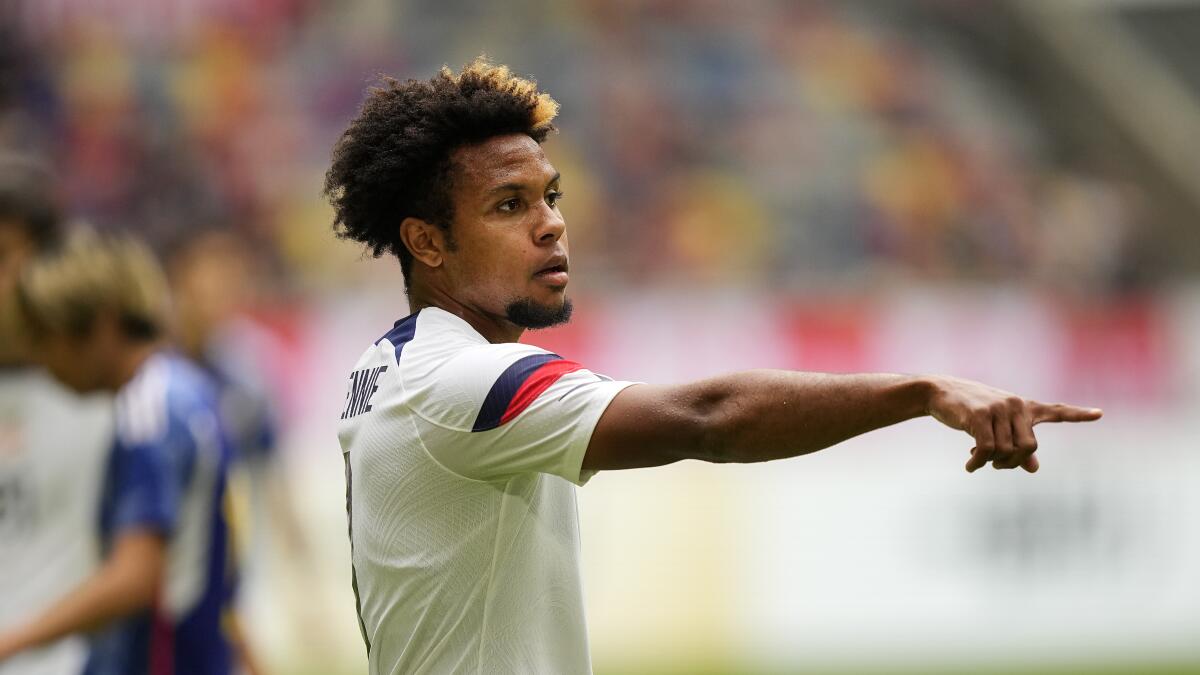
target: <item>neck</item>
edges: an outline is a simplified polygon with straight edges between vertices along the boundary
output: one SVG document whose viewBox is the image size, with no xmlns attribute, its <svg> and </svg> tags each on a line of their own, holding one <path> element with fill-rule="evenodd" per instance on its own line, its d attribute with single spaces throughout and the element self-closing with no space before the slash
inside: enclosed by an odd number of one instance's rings
<svg viewBox="0 0 1200 675">
<path fill-rule="evenodd" d="M 130 343 L 127 348 L 123 350 L 116 360 L 115 366 L 109 386 L 112 391 L 116 391 L 132 380 L 142 366 L 162 345 L 157 341 Z"/>
<path fill-rule="evenodd" d="M 436 307 L 461 318 L 491 343 L 518 342 L 525 329 L 507 320 L 504 316 L 486 312 L 462 302 L 443 289 L 431 287 L 414 278 L 409 285 L 408 292 L 410 311 L 415 312 L 426 307 Z"/>
</svg>

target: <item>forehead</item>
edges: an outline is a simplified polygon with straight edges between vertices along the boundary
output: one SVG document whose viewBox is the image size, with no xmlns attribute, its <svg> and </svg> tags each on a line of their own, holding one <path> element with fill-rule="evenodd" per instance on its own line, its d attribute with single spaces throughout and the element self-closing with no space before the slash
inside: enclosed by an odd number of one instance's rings
<svg viewBox="0 0 1200 675">
<path fill-rule="evenodd" d="M 482 142 L 463 146 L 457 149 L 452 156 L 464 191 L 474 193 L 484 192 L 491 188 L 510 183 L 544 182 L 554 175 L 555 171 L 538 143 L 525 134 L 511 134 L 491 138 Z"/>
</svg>

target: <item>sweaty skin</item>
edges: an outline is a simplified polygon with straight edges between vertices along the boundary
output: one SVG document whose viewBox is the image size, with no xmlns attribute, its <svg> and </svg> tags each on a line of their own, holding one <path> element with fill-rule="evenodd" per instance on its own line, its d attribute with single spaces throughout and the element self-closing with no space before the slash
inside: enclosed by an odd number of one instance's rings
<svg viewBox="0 0 1200 675">
<path fill-rule="evenodd" d="M 713 462 L 758 462 L 810 453 L 875 429 L 927 414 L 951 428 L 967 432 L 974 440 L 966 468 L 970 473 L 989 463 L 998 469 L 1038 470 L 1037 441 L 1032 427 L 1039 423 L 1094 421 L 1103 414 L 1097 409 L 1038 402 L 979 383 L 954 377 L 881 374 L 838 375 L 768 370 L 737 373 L 681 385 L 634 385 L 615 396 L 595 428 L 583 462 L 583 470 L 606 470 L 653 466 L 690 458 Z M 463 318 L 492 343 L 518 341 L 524 329 L 505 311 L 514 301 L 528 301 L 550 312 L 564 308 L 566 297 L 568 253 L 565 223 L 558 206 L 559 176 L 539 144 L 524 134 L 510 134 L 463 146 L 453 152 L 451 236 L 435 225 L 410 216 L 400 223 L 401 238 L 415 258 L 409 291 L 412 310 L 433 305 Z"/>
</svg>

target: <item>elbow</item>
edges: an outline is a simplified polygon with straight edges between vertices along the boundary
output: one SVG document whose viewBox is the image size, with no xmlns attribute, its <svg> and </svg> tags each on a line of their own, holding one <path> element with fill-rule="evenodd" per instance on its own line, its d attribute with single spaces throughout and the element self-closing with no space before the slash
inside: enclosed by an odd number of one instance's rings
<svg viewBox="0 0 1200 675">
<path fill-rule="evenodd" d="M 110 610 L 114 616 L 127 616 L 153 607 L 159 595 L 162 575 L 158 570 L 145 569 L 141 571 L 130 568 L 109 569 L 106 583 L 113 599 Z"/>
<path fill-rule="evenodd" d="M 693 418 L 692 427 L 695 431 L 692 458 L 712 463 L 732 463 L 744 461 L 739 451 L 740 445 L 738 441 L 745 426 L 743 411 L 727 393 L 714 392 L 698 397 L 690 412 Z"/>
<path fill-rule="evenodd" d="M 135 611 L 152 607 L 158 598 L 162 587 L 163 574 L 161 568 L 153 568 L 145 574 L 132 579 L 129 586 L 131 609 Z"/>
<path fill-rule="evenodd" d="M 131 603 L 136 603 L 135 610 L 152 607 L 159 601 L 165 584 L 166 574 L 166 561 L 165 550 L 159 549 L 153 554 L 143 556 L 138 565 L 130 567 L 131 578 L 127 587 L 130 593 Z"/>
</svg>

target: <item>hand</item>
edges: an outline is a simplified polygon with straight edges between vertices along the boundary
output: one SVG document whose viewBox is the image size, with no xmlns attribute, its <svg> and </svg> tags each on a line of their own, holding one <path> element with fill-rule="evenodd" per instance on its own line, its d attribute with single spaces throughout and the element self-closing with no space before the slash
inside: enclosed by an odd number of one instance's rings
<svg viewBox="0 0 1200 675">
<path fill-rule="evenodd" d="M 1098 420 L 1102 414 L 1101 409 L 1077 407 L 1063 404 L 1044 404 L 973 381 L 943 376 L 931 377 L 933 388 L 927 408 L 929 414 L 947 426 L 967 432 L 976 440 L 971 457 L 966 464 L 966 470 L 971 473 L 991 461 L 995 469 L 1011 469 L 1020 466 L 1030 473 L 1037 471 L 1039 463 L 1035 453 L 1038 445 L 1032 426 L 1045 422 L 1084 422 Z"/>
</svg>

